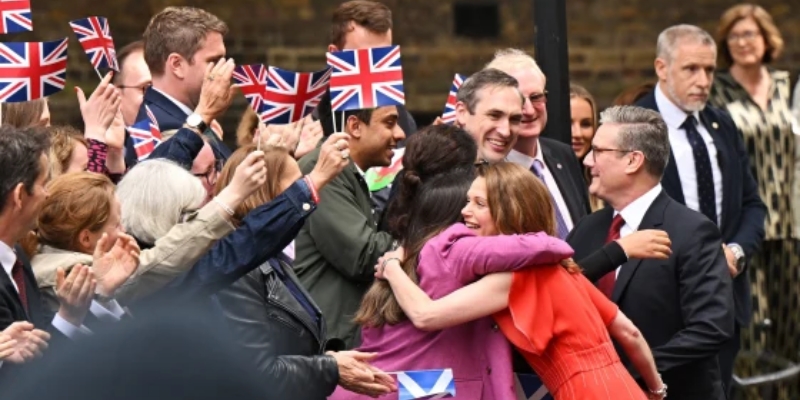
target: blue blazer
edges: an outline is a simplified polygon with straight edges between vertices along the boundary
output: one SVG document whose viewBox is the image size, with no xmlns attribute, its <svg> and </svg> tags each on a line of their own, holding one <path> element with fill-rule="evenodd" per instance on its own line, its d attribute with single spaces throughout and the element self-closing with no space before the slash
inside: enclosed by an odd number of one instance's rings
<svg viewBox="0 0 800 400">
<path fill-rule="evenodd" d="M 149 107 L 157 122 L 161 131 L 165 131 L 176 130 L 182 127 L 188 115 L 179 107 L 169 99 L 159 92 L 149 86 L 145 93 L 143 101 L 136 119 L 138 121 L 148 118 L 146 113 L 145 106 Z M 216 158 L 225 161 L 230 157 L 231 151 L 209 128 L 204 133 L 210 144 L 214 152 Z M 126 149 L 125 156 L 126 166 L 132 167 L 137 163 L 137 159 L 132 140 L 126 132 L 126 139 L 125 143 Z"/>
<path fill-rule="evenodd" d="M 718 153 L 717 161 L 722 174 L 723 194 L 720 227 L 723 243 L 737 243 L 742 247 L 748 259 L 757 252 L 765 235 L 766 208 L 759 195 L 756 181 L 752 172 L 742 136 L 729 115 L 724 111 L 708 105 L 700 113 L 700 121 L 712 137 Z M 736 309 L 736 321 L 741 326 L 748 326 L 752 315 L 752 303 L 748 273 L 743 272 L 734 279 L 734 294 Z M 668 195 L 681 204 L 685 204 L 685 198 L 683 193 L 674 155 L 670 152 L 670 159 L 661 182 L 664 189 Z M 641 99 L 636 105 L 658 111 L 654 93 L 650 93 Z"/>
</svg>

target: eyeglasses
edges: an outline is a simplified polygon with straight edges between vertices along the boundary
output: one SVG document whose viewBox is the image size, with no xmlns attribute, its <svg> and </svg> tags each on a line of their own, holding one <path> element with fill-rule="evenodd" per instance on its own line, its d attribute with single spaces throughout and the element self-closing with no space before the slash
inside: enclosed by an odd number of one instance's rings
<svg viewBox="0 0 800 400">
<path fill-rule="evenodd" d="M 138 86 L 137 86 L 116 85 L 117 88 L 124 89 L 130 88 L 131 89 L 136 89 L 142 92 L 142 94 L 145 94 L 150 85 L 149 83 L 144 85 Z"/>
<path fill-rule="evenodd" d="M 593 159 L 596 163 L 596 156 L 598 153 L 609 152 L 618 152 L 623 154 L 627 154 L 636 150 L 617 149 L 609 148 L 600 148 L 595 146 L 591 146 L 591 150 Z"/>
<path fill-rule="evenodd" d="M 739 34 L 730 33 L 727 38 L 728 43 L 737 43 L 740 39 L 744 39 L 746 42 L 750 42 L 757 38 L 761 36 L 761 33 L 757 31 L 746 31 Z"/>
<path fill-rule="evenodd" d="M 540 93 L 534 93 L 528 96 L 527 99 L 533 104 L 542 104 L 546 103 L 547 99 L 547 95 L 548 93 L 546 90 Z"/>
<path fill-rule="evenodd" d="M 205 179 L 207 183 L 211 186 L 215 185 L 217 181 L 219 172 L 223 169 L 223 164 L 222 160 L 216 160 L 212 168 L 207 171 L 208 172 L 202 173 L 194 173 L 193 175 L 201 180 Z"/>
</svg>

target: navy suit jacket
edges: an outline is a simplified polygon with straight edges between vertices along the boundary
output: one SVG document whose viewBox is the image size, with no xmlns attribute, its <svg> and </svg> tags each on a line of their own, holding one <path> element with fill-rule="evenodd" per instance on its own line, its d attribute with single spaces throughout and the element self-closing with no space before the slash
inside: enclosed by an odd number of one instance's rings
<svg viewBox="0 0 800 400">
<path fill-rule="evenodd" d="M 574 226 L 585 216 L 591 213 L 588 197 L 588 189 L 583 176 L 583 171 L 573 149 L 568 145 L 557 140 L 541 137 L 538 142 L 542 147 L 543 157 L 548 169 L 552 174 L 566 204 Z"/>
<path fill-rule="evenodd" d="M 168 98 L 151 87 L 146 90 L 136 121 L 140 121 L 148 118 L 146 111 L 145 106 L 149 107 L 156 120 L 161 131 L 165 131 L 176 130 L 182 127 L 188 116 L 184 111 Z M 203 135 L 208 139 L 211 146 L 217 159 L 225 161 L 230 157 L 231 151 L 216 135 L 209 127 Z M 132 140 L 126 132 L 126 151 L 125 156 L 126 166 L 131 167 L 137 163 L 137 159 Z"/>
<path fill-rule="evenodd" d="M 747 154 L 741 134 L 728 114 L 722 110 L 707 105 L 700 113 L 700 121 L 712 137 L 717 150 L 717 162 L 721 170 L 723 188 L 721 219 L 719 226 L 724 243 L 737 243 L 742 247 L 748 260 L 758 249 L 765 236 L 766 207 L 759 195 L 756 181 L 752 174 Z M 749 325 L 752 314 L 752 303 L 748 273 L 743 272 L 734 279 L 734 295 L 736 307 L 736 321 L 741 326 Z M 674 156 L 671 152 L 669 161 L 662 180 L 662 186 L 669 196 L 681 204 L 686 204 Z M 636 105 L 658 111 L 654 93 L 650 93 L 641 99 Z"/>
</svg>

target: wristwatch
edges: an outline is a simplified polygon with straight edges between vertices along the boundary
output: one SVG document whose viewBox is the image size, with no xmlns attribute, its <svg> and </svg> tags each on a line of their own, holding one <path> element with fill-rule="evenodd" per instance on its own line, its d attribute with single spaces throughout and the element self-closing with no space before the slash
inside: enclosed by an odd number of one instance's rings
<svg viewBox="0 0 800 400">
<path fill-rule="evenodd" d="M 205 132 L 208 126 L 199 114 L 195 113 L 191 113 L 187 118 L 185 122 L 191 128 L 196 130 L 200 132 Z"/>
<path fill-rule="evenodd" d="M 741 246 L 734 243 L 728 244 L 729 249 L 730 248 L 736 259 L 736 265 L 737 273 L 740 273 L 744 269 L 746 260 L 745 259 L 745 254 Z"/>
</svg>

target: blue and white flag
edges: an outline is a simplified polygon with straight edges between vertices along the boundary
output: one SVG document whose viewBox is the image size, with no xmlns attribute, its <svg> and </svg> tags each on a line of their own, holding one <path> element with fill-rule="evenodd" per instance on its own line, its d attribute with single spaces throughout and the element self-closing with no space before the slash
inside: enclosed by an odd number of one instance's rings
<svg viewBox="0 0 800 400">
<path fill-rule="evenodd" d="M 455 383 L 453 377 L 453 370 L 449 369 L 432 370 L 402 371 L 397 373 L 398 389 L 398 400 L 427 399 L 437 399 L 449 397 L 455 397 L 456 393 Z"/>
<path fill-rule="evenodd" d="M 533 374 L 516 373 L 515 376 L 515 384 L 517 400 L 553 400 L 553 396 L 549 394 L 548 390 L 537 375 Z"/>
</svg>

